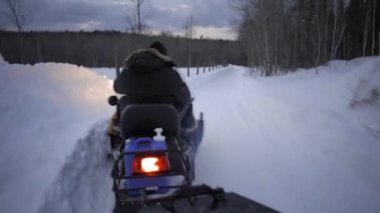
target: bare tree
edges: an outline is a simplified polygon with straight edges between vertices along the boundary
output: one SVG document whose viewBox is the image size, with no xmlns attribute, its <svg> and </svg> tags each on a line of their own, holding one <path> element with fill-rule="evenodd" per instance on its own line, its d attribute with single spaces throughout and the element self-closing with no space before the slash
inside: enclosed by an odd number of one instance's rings
<svg viewBox="0 0 380 213">
<path fill-rule="evenodd" d="M 369 32 L 371 17 L 371 11 L 372 13 L 370 6 L 370 2 L 364 2 L 365 12 L 364 26 L 363 31 L 363 35 L 362 52 L 362 56 L 366 56 L 366 52 L 368 43 Z"/>
<path fill-rule="evenodd" d="M 191 40 L 194 36 L 196 31 L 194 26 L 195 24 L 194 18 L 191 14 L 186 20 L 184 27 L 184 34 L 187 41 L 186 50 L 187 48 L 187 57 L 188 61 L 187 70 L 187 76 L 190 76 L 190 67 L 192 63 L 192 56 L 190 42 Z"/>
<path fill-rule="evenodd" d="M 288 38 L 293 37 L 289 32 L 293 32 L 293 30 L 289 30 L 291 23 L 291 19 L 286 14 L 286 10 L 289 6 L 287 1 L 283 0 L 235 0 L 233 6 L 239 13 L 241 17 L 241 22 L 238 29 L 239 33 L 239 39 L 243 44 L 243 49 L 246 55 L 247 63 L 251 68 L 256 67 L 260 70 L 262 75 L 274 75 L 281 67 L 281 65 L 290 64 L 289 59 L 295 54 L 288 54 L 296 51 L 290 51 L 294 46 Z"/>
<path fill-rule="evenodd" d="M 193 16 L 191 14 L 186 20 L 186 22 L 184 26 L 184 30 L 185 30 L 184 34 L 185 38 L 190 39 L 192 39 L 194 36 L 196 32 L 194 25 L 195 25 L 195 21 Z"/>
<path fill-rule="evenodd" d="M 285 71 L 299 67 L 316 67 L 330 60 L 337 59 L 350 59 L 360 56 L 379 54 L 380 46 L 380 35 L 378 22 L 379 4 L 378 0 L 351 0 L 347 6 L 347 0 L 233 0 L 233 8 L 237 11 L 240 18 L 237 28 L 239 38 L 245 57 L 246 64 L 265 75 L 272 75 L 280 71 Z"/>
<path fill-rule="evenodd" d="M 147 26 L 145 22 L 146 16 L 143 16 L 142 13 L 142 6 L 145 1 L 146 0 L 130 0 L 133 4 L 133 8 L 130 13 L 127 14 L 127 16 L 126 20 L 130 31 L 133 32 L 140 34 L 147 28 Z"/>
<path fill-rule="evenodd" d="M 335 59 L 337 54 L 338 49 L 340 46 L 342 42 L 347 26 L 347 19 L 346 15 L 344 11 L 344 4 L 345 4 L 344 0 L 337 0 L 337 5 L 335 9 L 333 8 L 334 13 L 334 17 L 333 32 L 331 40 L 330 56 L 330 60 Z"/>
<path fill-rule="evenodd" d="M 374 56 L 375 54 L 375 44 L 376 40 L 375 33 L 376 29 L 375 25 L 376 19 L 376 4 L 377 0 L 373 0 L 373 10 L 372 27 L 372 42 L 371 55 Z M 380 43 L 380 39 L 378 42 Z"/>
<path fill-rule="evenodd" d="M 18 32 L 19 32 L 23 31 L 24 27 L 28 24 L 29 18 L 26 11 L 24 6 L 24 2 L 21 0 L 1 0 L 1 4 L 3 8 L 2 12 L 9 22 L 17 28 Z"/>
</svg>

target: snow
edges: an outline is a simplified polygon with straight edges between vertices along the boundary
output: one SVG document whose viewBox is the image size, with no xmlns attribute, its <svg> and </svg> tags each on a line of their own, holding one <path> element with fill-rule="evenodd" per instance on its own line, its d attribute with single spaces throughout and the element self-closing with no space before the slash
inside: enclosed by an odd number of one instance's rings
<svg viewBox="0 0 380 213">
<path fill-rule="evenodd" d="M 350 61 L 334 61 L 319 67 L 319 74 L 315 75 L 315 69 L 300 69 L 294 73 L 273 77 L 249 76 L 246 68 L 232 65 L 218 70 L 195 75 L 196 70 L 192 68 L 190 78 L 186 77 L 186 68 L 179 68 L 180 73 L 188 84 L 195 98 L 194 109 L 197 116 L 203 111 L 205 116 L 205 134 L 196 159 L 196 182 L 224 187 L 226 191 L 233 191 L 283 212 L 377 212 L 380 208 L 380 136 L 380 106 L 379 99 L 371 95 L 373 90 L 380 89 L 380 57 L 354 59 Z M 111 80 L 115 75 L 115 70 L 106 68 L 86 68 L 65 64 L 9 65 L 0 58 L 0 167 L 0 209 L 4 212 L 110 212 L 113 207 L 112 183 L 109 175 L 110 163 L 103 158 L 108 144 L 105 132 L 107 120 L 114 109 L 106 104 L 107 97 L 113 94 Z"/>
<path fill-rule="evenodd" d="M 379 138 L 369 133 L 357 119 L 358 113 L 349 107 L 352 96 L 351 85 L 355 85 L 355 76 L 360 75 L 376 59 L 368 59 L 364 65 L 359 65 L 354 62 L 348 64 L 336 62 L 340 65 L 335 68 L 329 66 L 320 68 L 318 76 L 314 75 L 313 69 L 278 77 L 265 78 L 257 76 L 253 78 L 243 77 L 244 68 L 233 67 L 234 71 L 219 72 L 218 80 L 212 84 L 206 84 L 194 90 L 197 98 L 195 103 L 196 109 L 204 111 L 206 124 L 205 139 L 198 152 L 196 172 L 198 182 L 205 182 L 221 186 L 230 191 L 234 191 L 285 212 L 377 212 L 380 207 L 380 156 L 378 152 L 380 147 Z M 378 104 L 375 112 L 371 111 L 373 118 L 380 113 Z M 366 122 L 373 122 L 368 116 Z"/>
<path fill-rule="evenodd" d="M 72 153 L 78 140 L 86 135 L 97 120 L 107 118 L 112 112 L 105 100 L 112 92 L 112 82 L 108 81 L 85 68 L 64 64 L 38 64 L 34 66 L 16 65 L 9 65 L 1 61 L 0 66 L 0 157 L 0 208 L 2 212 L 36 212 L 43 201 L 45 191 L 56 177 L 65 161 L 66 157 Z"/>
</svg>

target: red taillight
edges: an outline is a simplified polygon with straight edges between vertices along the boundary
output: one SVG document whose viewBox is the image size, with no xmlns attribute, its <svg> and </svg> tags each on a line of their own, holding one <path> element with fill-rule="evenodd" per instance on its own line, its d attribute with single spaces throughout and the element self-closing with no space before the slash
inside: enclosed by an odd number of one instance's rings
<svg viewBox="0 0 380 213">
<path fill-rule="evenodd" d="M 167 157 L 165 154 L 161 154 L 157 155 L 150 155 L 136 156 L 133 163 L 133 174 L 145 174 L 170 171 L 169 170 L 170 168 Z"/>
</svg>

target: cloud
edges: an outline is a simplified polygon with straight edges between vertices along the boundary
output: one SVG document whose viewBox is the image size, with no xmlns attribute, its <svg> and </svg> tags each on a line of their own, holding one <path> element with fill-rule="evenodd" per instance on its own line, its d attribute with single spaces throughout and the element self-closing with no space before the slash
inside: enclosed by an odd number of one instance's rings
<svg viewBox="0 0 380 213">
<path fill-rule="evenodd" d="M 199 26 L 195 26 L 195 35 L 192 37 L 195 38 L 214 39 L 235 40 L 236 40 L 237 36 L 237 35 L 233 30 L 232 28 L 228 27 L 217 27 L 211 26 L 207 27 Z M 182 29 L 178 29 L 172 26 L 171 26 L 166 30 L 164 30 L 164 32 L 168 33 L 175 36 L 177 35 L 184 36 L 184 30 Z M 151 33 L 157 35 L 162 34 L 163 30 L 151 30 Z"/>
<path fill-rule="evenodd" d="M 159 1 L 154 1 L 155 3 L 147 6 L 147 10 L 156 18 L 155 23 L 160 26 L 164 26 L 169 23 L 173 26 L 175 26 L 178 28 L 182 28 L 185 22 L 187 17 L 191 15 L 193 16 L 198 25 L 206 27 L 206 26 L 225 27 L 229 25 L 233 12 L 229 5 L 229 0 L 186 0 L 166 1 L 163 0 Z"/>
<path fill-rule="evenodd" d="M 80 1 L 50 0 L 35 0 L 26 2 L 26 6 L 32 15 L 32 23 L 29 27 L 30 29 L 41 30 L 78 30 L 107 29 L 114 28 L 112 29 L 121 30 L 122 28 L 123 11 L 120 9 L 120 5 L 109 3 L 105 4 L 105 3 L 93 1 L 93 2 Z"/>
<path fill-rule="evenodd" d="M 128 27 L 125 22 L 126 13 L 131 6 L 131 0 L 27 0 L 26 5 L 33 15 L 33 21 L 28 29 L 47 30 L 101 30 L 105 29 L 124 30 Z M 232 11 L 229 6 L 229 0 L 154 0 L 146 0 L 142 8 L 142 13 L 147 16 L 148 24 L 151 31 L 156 31 L 169 30 L 175 32 L 181 31 L 188 16 L 192 15 L 196 23 L 204 33 L 206 37 L 210 33 L 224 35 L 228 36 L 225 30 L 229 25 L 231 18 Z M 215 32 L 219 29 L 219 34 Z"/>
<path fill-rule="evenodd" d="M 179 5 L 180 8 L 185 8 L 185 9 L 189 8 L 189 5 L 185 4 Z"/>
<path fill-rule="evenodd" d="M 199 37 L 215 39 L 223 39 L 234 40 L 238 37 L 237 36 L 230 27 L 220 27 L 208 26 L 210 27 L 197 26 L 196 29 L 195 37 Z"/>
</svg>

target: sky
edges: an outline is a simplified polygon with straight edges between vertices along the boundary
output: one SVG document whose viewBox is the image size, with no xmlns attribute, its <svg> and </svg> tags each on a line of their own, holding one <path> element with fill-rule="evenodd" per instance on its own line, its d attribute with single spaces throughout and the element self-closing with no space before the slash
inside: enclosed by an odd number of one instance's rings
<svg viewBox="0 0 380 213">
<path fill-rule="evenodd" d="M 133 0 L 21 0 L 25 2 L 25 7 L 30 15 L 31 19 L 30 24 L 25 28 L 29 30 L 118 30 L 125 31 L 128 26 L 126 22 L 127 13 L 133 11 Z M 177 34 L 181 34 L 187 18 L 191 15 L 194 17 L 196 27 L 196 37 L 203 35 L 203 37 L 212 38 L 234 39 L 236 35 L 230 27 L 234 12 L 231 8 L 229 0 L 145 0 L 142 9 L 142 13 L 146 20 L 150 32 L 156 33 L 165 30 Z M 4 19 L 0 23 L 4 29 L 11 29 Z"/>
</svg>

